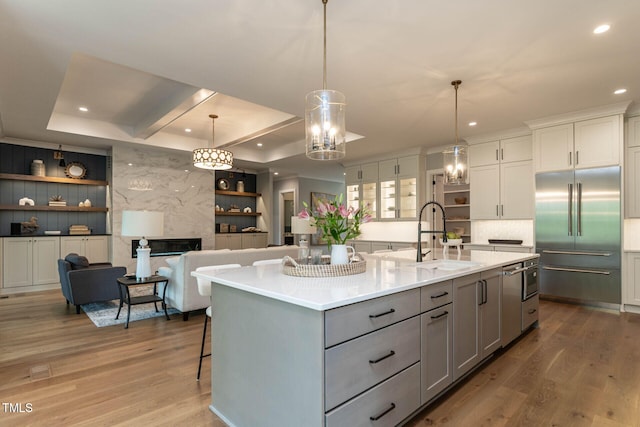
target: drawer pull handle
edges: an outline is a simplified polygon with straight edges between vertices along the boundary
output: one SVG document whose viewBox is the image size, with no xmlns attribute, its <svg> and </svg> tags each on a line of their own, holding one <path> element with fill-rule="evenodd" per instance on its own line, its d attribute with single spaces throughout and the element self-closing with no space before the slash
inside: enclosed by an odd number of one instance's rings
<svg viewBox="0 0 640 427">
<path fill-rule="evenodd" d="M 393 308 L 388 311 L 381 313 L 373 315 L 369 315 L 369 318 L 377 318 L 394 313 L 395 311 Z"/>
<path fill-rule="evenodd" d="M 446 291 L 442 293 L 437 295 L 433 295 L 429 298 L 434 299 L 435 299 L 443 297 L 449 294 Z"/>
<path fill-rule="evenodd" d="M 538 310 L 534 309 L 529 309 L 528 312 L 528 314 L 532 314 L 536 312 Z"/>
<path fill-rule="evenodd" d="M 372 421 L 376 421 L 378 420 L 394 409 L 395 409 L 396 405 L 393 403 L 391 403 L 391 406 L 381 413 L 375 416 L 371 416 L 370 419 Z"/>
<path fill-rule="evenodd" d="M 372 364 L 376 364 L 396 354 L 395 353 L 392 349 L 390 352 L 390 353 L 375 360 L 369 360 L 369 363 Z"/>
<path fill-rule="evenodd" d="M 431 319 L 437 319 L 445 316 L 448 315 L 448 311 L 444 311 L 444 312 L 440 314 L 435 316 L 431 316 Z"/>
</svg>

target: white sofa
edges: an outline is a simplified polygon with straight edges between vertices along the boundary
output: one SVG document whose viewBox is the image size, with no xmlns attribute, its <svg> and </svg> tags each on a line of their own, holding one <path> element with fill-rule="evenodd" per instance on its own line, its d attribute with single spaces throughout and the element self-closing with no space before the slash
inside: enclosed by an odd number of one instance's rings
<svg viewBox="0 0 640 427">
<path fill-rule="evenodd" d="M 268 248 L 231 250 L 227 249 L 194 251 L 187 252 L 179 256 L 165 259 L 168 265 L 158 268 L 158 274 L 169 277 L 169 282 L 166 294 L 166 300 L 168 305 L 181 311 L 186 321 L 190 311 L 206 308 L 211 305 L 209 297 L 201 296 L 198 291 L 197 281 L 190 273 L 200 267 L 235 263 L 244 266 L 252 265 L 254 261 L 268 259 L 282 258 L 287 255 L 296 258 L 298 253 L 298 246 L 277 246 Z"/>
</svg>

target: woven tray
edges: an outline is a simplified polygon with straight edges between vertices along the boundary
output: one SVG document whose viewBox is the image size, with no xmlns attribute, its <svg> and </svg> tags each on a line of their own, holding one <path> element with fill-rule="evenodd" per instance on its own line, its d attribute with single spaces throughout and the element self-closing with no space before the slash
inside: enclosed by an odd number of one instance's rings
<svg viewBox="0 0 640 427">
<path fill-rule="evenodd" d="M 363 258 L 356 256 L 358 260 L 347 264 L 322 264 L 318 265 L 306 264 L 301 264 L 296 260 L 286 255 L 283 260 L 283 271 L 286 275 L 301 277 L 334 277 L 352 275 L 364 273 L 366 270 L 366 262 Z"/>
</svg>

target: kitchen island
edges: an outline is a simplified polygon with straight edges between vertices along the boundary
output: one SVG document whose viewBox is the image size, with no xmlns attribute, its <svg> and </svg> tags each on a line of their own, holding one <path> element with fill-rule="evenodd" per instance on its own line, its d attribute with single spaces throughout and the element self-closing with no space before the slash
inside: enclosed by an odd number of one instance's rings
<svg viewBox="0 0 640 427">
<path fill-rule="evenodd" d="M 367 270 L 363 274 L 329 278 L 303 278 L 284 275 L 280 264 L 226 270 L 215 275 L 193 272 L 194 276 L 212 280 L 212 411 L 230 426 L 325 426 L 385 425 L 396 425 L 404 421 L 465 376 L 500 347 L 501 267 L 537 257 L 533 254 L 473 251 L 463 260 L 437 260 L 417 264 L 409 251 L 367 256 Z"/>
</svg>

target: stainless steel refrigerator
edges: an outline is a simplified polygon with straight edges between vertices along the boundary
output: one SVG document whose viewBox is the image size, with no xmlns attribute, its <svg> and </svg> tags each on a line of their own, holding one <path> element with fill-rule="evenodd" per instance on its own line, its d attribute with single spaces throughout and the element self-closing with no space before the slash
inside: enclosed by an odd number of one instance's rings
<svg viewBox="0 0 640 427">
<path fill-rule="evenodd" d="M 584 302 L 593 302 L 621 304 L 621 202 L 620 198 L 621 186 L 620 166 L 544 173 L 536 174 L 536 250 L 540 254 L 539 275 L 540 294 Z"/>
</svg>

